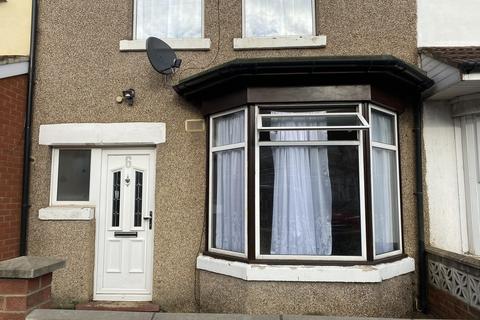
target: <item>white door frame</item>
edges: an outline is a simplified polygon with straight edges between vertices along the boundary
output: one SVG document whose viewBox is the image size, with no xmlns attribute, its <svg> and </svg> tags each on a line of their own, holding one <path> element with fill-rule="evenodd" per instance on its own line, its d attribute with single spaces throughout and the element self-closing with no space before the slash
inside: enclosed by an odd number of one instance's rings
<svg viewBox="0 0 480 320">
<path fill-rule="evenodd" d="M 153 267 L 154 241 L 155 211 L 156 158 L 156 147 L 138 147 L 136 148 L 106 148 L 102 149 L 101 166 L 100 192 L 95 212 L 95 224 L 96 228 L 95 235 L 94 283 L 93 294 L 93 300 L 114 301 L 151 301 L 153 290 Z M 103 270 L 98 270 L 99 249 L 100 241 L 100 232 L 105 232 L 104 228 L 100 231 L 101 219 L 105 219 L 104 215 L 106 210 L 105 204 L 108 199 L 105 186 L 108 171 L 107 162 L 107 155 L 149 155 L 149 180 L 148 203 L 144 215 L 152 211 L 152 229 L 146 228 L 146 237 L 150 248 L 147 250 L 146 265 L 146 278 L 149 294 L 131 294 L 108 292 L 99 292 L 98 286 L 101 275 L 103 278 Z"/>
</svg>

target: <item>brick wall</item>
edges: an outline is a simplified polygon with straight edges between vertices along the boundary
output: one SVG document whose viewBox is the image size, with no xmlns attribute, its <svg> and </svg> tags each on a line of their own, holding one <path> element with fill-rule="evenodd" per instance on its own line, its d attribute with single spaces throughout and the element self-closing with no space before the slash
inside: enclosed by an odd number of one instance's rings
<svg viewBox="0 0 480 320">
<path fill-rule="evenodd" d="M 19 256 L 20 224 L 21 201 L 22 195 L 23 155 L 23 136 L 27 91 L 28 79 L 27 75 L 22 75 L 0 79 L 0 261 Z"/>
<path fill-rule="evenodd" d="M 0 279 L 0 320 L 24 320 L 26 315 L 34 309 L 39 308 L 49 308 L 51 301 L 51 288 L 52 272 L 39 277 L 31 279 Z"/>
<path fill-rule="evenodd" d="M 443 290 L 438 289 L 432 286 L 429 286 L 428 291 L 428 296 L 429 314 L 436 317 L 443 319 L 480 319 L 480 310 L 475 308 L 460 300 Z"/>
</svg>

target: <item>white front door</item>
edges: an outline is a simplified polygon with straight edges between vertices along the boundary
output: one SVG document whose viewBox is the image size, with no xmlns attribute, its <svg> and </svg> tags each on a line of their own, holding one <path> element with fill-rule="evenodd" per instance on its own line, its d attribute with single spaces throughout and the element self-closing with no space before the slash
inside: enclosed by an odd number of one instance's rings
<svg viewBox="0 0 480 320">
<path fill-rule="evenodd" d="M 102 153 L 100 200 L 97 215 L 97 227 L 94 300 L 127 301 L 150 301 L 152 297 L 153 241 L 155 165 L 155 154 L 153 149 L 111 150 L 105 149 Z"/>
</svg>

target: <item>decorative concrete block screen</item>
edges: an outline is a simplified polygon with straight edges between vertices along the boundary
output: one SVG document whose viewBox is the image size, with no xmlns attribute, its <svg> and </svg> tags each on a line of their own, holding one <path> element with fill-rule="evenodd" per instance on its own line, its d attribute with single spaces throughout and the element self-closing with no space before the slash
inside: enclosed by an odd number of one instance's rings
<svg viewBox="0 0 480 320">
<path fill-rule="evenodd" d="M 429 307 L 430 311 L 437 316 L 449 318 L 472 319 L 480 319 L 480 269 L 476 264 L 480 265 L 480 262 L 471 261 L 468 257 L 437 249 L 431 248 L 428 253 L 429 294 L 428 292 Z"/>
</svg>

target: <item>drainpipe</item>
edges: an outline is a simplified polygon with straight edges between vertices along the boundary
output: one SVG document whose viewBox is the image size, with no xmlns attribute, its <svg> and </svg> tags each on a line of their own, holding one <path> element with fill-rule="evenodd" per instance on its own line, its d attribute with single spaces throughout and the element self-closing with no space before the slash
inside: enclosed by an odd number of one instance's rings
<svg viewBox="0 0 480 320">
<path fill-rule="evenodd" d="M 418 294 L 417 299 L 417 307 L 420 312 L 427 313 L 427 273 L 425 249 L 424 214 L 423 191 L 423 180 L 422 137 L 422 127 L 423 105 L 422 99 L 419 98 L 418 106 L 414 112 L 415 132 L 415 155 L 416 177 L 416 193 L 417 215 L 418 237 L 418 267 L 419 269 L 417 283 L 417 290 Z"/>
<path fill-rule="evenodd" d="M 31 128 L 33 108 L 33 97 L 35 73 L 35 53 L 37 18 L 37 0 L 32 0 L 31 23 L 30 48 L 29 65 L 28 93 L 25 119 L 24 136 L 24 150 L 23 173 L 22 196 L 20 241 L 20 256 L 26 255 L 27 251 L 27 236 L 28 220 L 29 206 L 30 208 L 29 199 L 30 166 L 31 146 Z"/>
</svg>

